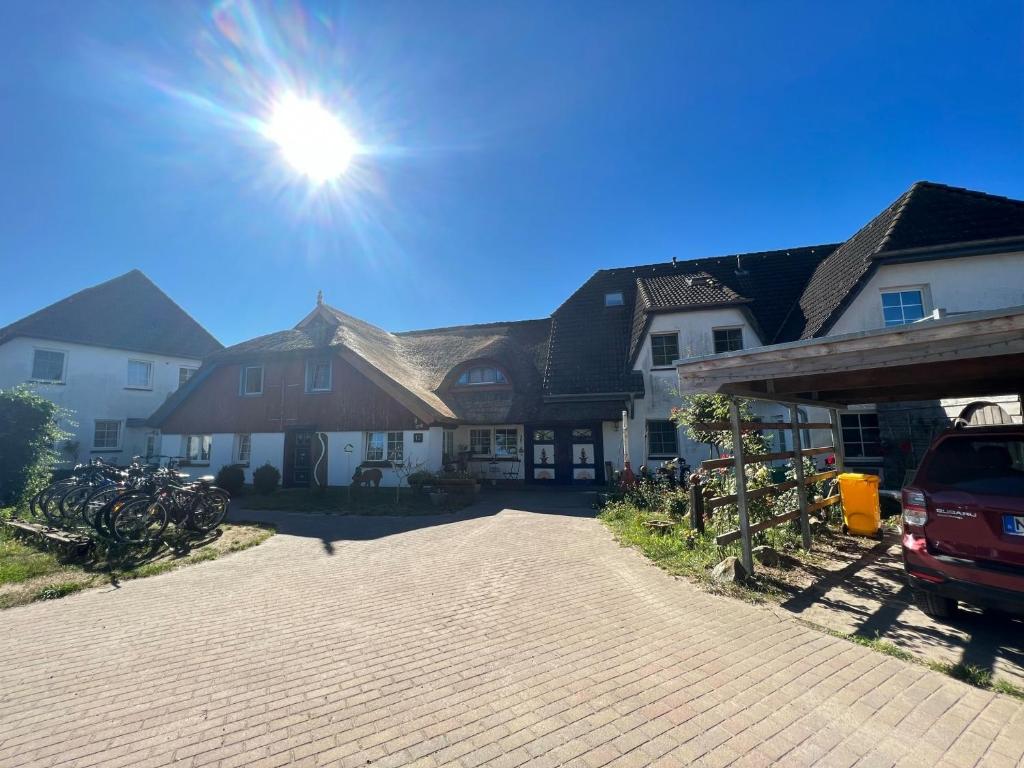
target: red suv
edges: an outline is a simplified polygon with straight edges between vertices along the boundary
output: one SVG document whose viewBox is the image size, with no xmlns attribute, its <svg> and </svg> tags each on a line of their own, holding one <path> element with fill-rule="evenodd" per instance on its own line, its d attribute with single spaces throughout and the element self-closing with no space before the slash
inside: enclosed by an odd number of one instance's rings
<svg viewBox="0 0 1024 768">
<path fill-rule="evenodd" d="M 947 618 L 955 609 L 958 601 L 1024 615 L 1024 426 L 1009 426 L 963 427 L 944 432 L 933 442 L 921 464 L 913 483 L 902 491 L 903 521 L 902 551 L 909 582 L 919 607 L 932 617 Z"/>
</svg>

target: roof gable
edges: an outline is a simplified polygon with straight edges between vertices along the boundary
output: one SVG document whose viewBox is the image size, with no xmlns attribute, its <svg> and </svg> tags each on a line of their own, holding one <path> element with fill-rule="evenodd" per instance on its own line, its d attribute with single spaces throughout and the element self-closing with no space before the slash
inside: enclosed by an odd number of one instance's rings
<svg viewBox="0 0 1024 768">
<path fill-rule="evenodd" d="M 161 355 L 198 359 L 223 348 L 218 341 L 139 270 L 133 270 L 125 274 L 76 293 L 0 329 L 0 344 L 16 337 L 31 337 Z"/>
<path fill-rule="evenodd" d="M 1024 202 L 989 194 L 924 181 L 916 183 L 818 265 L 777 341 L 812 337 L 826 333 L 872 272 L 878 262 L 902 255 L 911 250 L 935 248 L 955 244 L 1024 236 Z"/>
<path fill-rule="evenodd" d="M 632 358 L 650 315 L 659 311 L 685 311 L 727 304 L 746 305 L 766 341 L 774 335 L 817 264 L 837 247 L 831 244 L 598 271 L 553 313 L 550 348 L 545 373 L 545 395 L 555 395 L 642 392 L 643 384 L 632 371 Z M 604 294 L 622 291 L 623 306 L 604 307 Z"/>
</svg>

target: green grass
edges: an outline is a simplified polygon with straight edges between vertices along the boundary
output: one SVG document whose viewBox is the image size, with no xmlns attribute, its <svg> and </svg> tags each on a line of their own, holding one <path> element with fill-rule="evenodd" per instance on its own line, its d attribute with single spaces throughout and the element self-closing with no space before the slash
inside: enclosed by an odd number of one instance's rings
<svg viewBox="0 0 1024 768">
<path fill-rule="evenodd" d="M 0 533 L 0 584 L 18 583 L 53 572 L 60 567 L 60 563 L 53 554 L 36 549 L 4 533 Z"/>
<path fill-rule="evenodd" d="M 162 574 L 186 566 L 214 559 L 258 545 L 274 534 L 274 528 L 261 524 L 224 524 L 219 537 L 197 541 L 173 534 L 166 538 L 166 545 L 141 559 L 112 552 L 94 554 L 92 559 L 81 562 L 64 562 L 55 554 L 37 549 L 32 543 L 15 538 L 8 530 L 0 528 L 0 608 L 7 608 L 42 600 L 56 599 L 90 587 Z"/>
</svg>

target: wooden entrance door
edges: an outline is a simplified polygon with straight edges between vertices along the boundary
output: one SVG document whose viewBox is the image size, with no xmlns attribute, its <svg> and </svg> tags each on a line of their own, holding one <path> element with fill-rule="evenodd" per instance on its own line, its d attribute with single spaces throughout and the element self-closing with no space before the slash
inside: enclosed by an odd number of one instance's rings
<svg viewBox="0 0 1024 768">
<path fill-rule="evenodd" d="M 527 431 L 527 481 L 539 483 L 592 485 L 603 481 L 603 453 L 600 439 L 600 424 L 582 424 L 575 426 L 528 426 Z"/>
<path fill-rule="evenodd" d="M 284 485 L 291 487 L 301 487 L 310 486 L 312 479 L 313 455 L 313 430 L 290 430 L 286 433 L 285 446 L 285 470 Z"/>
</svg>

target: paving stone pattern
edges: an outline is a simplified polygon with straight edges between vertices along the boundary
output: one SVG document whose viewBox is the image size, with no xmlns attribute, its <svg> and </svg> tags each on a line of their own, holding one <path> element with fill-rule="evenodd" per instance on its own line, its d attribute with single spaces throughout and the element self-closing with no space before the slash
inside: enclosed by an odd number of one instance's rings
<svg viewBox="0 0 1024 768">
<path fill-rule="evenodd" d="M 181 571 L 0 613 L 0 766 L 185 766 L 546 766 L 819 765 L 1018 766 L 1024 758 L 1024 705 L 815 631 L 770 611 L 699 592 L 615 544 L 599 522 L 537 494 L 525 494 L 506 510 L 413 519 L 278 515 L 283 532 L 257 548 Z"/>
</svg>

